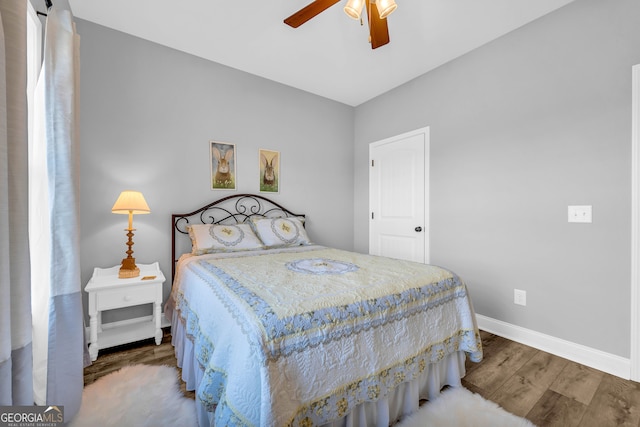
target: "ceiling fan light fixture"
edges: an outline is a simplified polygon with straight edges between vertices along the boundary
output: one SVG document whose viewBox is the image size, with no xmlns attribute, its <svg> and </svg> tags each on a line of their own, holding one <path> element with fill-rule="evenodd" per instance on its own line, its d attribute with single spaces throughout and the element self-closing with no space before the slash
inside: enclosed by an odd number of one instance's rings
<svg viewBox="0 0 640 427">
<path fill-rule="evenodd" d="M 344 7 L 344 11 L 351 19 L 359 20 L 361 16 L 364 5 L 364 0 L 348 0 L 346 6 Z"/>
<path fill-rule="evenodd" d="M 381 19 L 384 19 L 392 13 L 398 7 L 394 0 L 376 0 L 376 5 Z"/>
</svg>

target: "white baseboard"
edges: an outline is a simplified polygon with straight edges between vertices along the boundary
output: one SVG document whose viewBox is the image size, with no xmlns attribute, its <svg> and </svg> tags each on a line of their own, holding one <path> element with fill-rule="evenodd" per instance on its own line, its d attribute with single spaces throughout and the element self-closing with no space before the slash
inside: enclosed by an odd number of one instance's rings
<svg viewBox="0 0 640 427">
<path fill-rule="evenodd" d="M 481 315 L 476 315 L 479 328 L 483 330 L 508 339 L 555 355 L 592 368 L 626 379 L 630 379 L 631 369 L 630 359 L 625 358 L 561 339 Z"/>
</svg>

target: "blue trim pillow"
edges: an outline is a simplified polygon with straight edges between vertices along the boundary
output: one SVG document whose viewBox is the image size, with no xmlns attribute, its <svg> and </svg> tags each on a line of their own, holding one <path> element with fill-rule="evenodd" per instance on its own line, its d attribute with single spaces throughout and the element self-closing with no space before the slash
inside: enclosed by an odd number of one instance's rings
<svg viewBox="0 0 640 427">
<path fill-rule="evenodd" d="M 251 223 L 256 233 L 265 246 L 270 247 L 309 245 L 311 243 L 304 227 L 303 218 L 295 217 L 289 217 L 287 218 L 252 218 Z"/>
<path fill-rule="evenodd" d="M 265 249 L 262 243 L 249 224 L 236 224 L 232 225 L 210 224 L 196 224 L 187 227 L 192 243 L 192 254 L 197 255 L 218 252 L 225 252 L 260 249 Z"/>
</svg>

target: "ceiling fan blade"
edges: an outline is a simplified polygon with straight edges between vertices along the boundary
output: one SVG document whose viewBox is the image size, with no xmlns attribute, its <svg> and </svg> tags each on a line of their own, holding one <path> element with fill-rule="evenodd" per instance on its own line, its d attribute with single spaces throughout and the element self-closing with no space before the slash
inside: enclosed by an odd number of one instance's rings
<svg viewBox="0 0 640 427">
<path fill-rule="evenodd" d="M 367 12 L 369 18 L 370 36 L 371 47 L 374 49 L 389 43 L 390 39 L 388 30 L 387 19 L 381 19 L 377 7 L 373 5 L 368 1 L 365 1 Z"/>
<path fill-rule="evenodd" d="M 308 5 L 295 13 L 284 20 L 284 23 L 294 28 L 298 27 L 322 12 L 340 1 L 341 0 L 316 0 Z"/>
</svg>

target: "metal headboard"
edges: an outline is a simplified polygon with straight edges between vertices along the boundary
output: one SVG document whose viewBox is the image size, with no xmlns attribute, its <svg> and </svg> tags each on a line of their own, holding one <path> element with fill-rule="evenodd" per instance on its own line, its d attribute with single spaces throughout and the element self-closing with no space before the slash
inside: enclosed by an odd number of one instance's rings
<svg viewBox="0 0 640 427">
<path fill-rule="evenodd" d="M 175 275 L 178 236 L 183 235 L 188 235 L 187 226 L 194 224 L 235 224 L 244 223 L 252 217 L 272 218 L 297 216 L 305 218 L 305 214 L 297 214 L 262 196 L 251 194 L 239 194 L 225 197 L 215 201 L 192 212 L 183 214 L 172 214 L 172 280 Z"/>
</svg>

